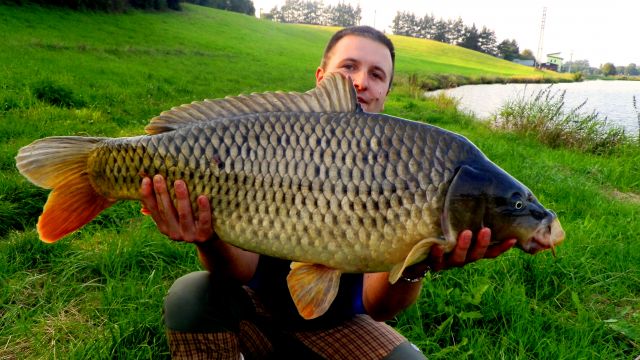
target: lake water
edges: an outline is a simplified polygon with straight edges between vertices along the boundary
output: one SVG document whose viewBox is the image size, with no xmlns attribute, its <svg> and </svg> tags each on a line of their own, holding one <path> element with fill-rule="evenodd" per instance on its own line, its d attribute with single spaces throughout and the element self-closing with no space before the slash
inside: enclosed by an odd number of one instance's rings
<svg viewBox="0 0 640 360">
<path fill-rule="evenodd" d="M 640 110 L 640 81 L 610 81 L 596 80 L 571 83 L 560 83 L 552 85 L 552 92 L 566 90 L 565 99 L 565 112 L 570 110 L 587 100 L 585 105 L 579 112 L 587 114 L 595 110 L 604 118 L 606 115 L 608 123 L 617 125 L 626 129 L 627 133 L 634 135 L 638 134 L 638 116 L 633 106 L 633 98 L 635 94 L 638 110 Z M 526 99 L 536 94 L 542 89 L 546 88 L 550 84 L 492 84 L 490 85 L 469 85 L 451 89 L 428 92 L 428 95 L 443 92 L 452 97 L 459 99 L 461 109 L 472 112 L 481 118 L 490 118 L 507 99 L 525 96 Z"/>
</svg>

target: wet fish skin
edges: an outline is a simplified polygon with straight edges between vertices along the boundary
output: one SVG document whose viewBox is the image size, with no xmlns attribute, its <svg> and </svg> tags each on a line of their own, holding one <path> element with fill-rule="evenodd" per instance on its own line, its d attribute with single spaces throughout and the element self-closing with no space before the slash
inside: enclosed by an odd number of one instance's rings
<svg viewBox="0 0 640 360">
<path fill-rule="evenodd" d="M 217 232 L 222 239 L 242 248 L 273 256 L 323 264 L 349 272 L 388 271 L 390 266 L 403 260 L 416 242 L 425 238 L 441 236 L 439 221 L 446 184 L 452 176 L 455 162 L 474 154 L 475 148 L 461 138 L 435 127 L 378 114 L 312 114 L 280 113 L 219 120 L 157 135 L 105 140 L 92 154 L 89 164 L 90 180 L 100 194 L 111 199 L 138 199 L 141 177 L 162 174 L 173 198 L 173 181 L 185 179 L 195 209 L 195 198 L 202 193 L 210 198 Z"/>
</svg>

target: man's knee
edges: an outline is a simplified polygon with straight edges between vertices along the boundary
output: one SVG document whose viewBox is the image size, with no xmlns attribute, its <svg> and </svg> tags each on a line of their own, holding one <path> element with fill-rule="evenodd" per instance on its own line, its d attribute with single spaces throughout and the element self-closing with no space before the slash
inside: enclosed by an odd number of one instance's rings
<svg viewBox="0 0 640 360">
<path fill-rule="evenodd" d="M 391 353 L 384 358 L 384 360 L 425 360 L 427 359 L 423 354 L 416 346 L 411 343 L 407 341 L 402 343 L 393 349 Z"/>
<path fill-rule="evenodd" d="M 210 279 L 209 272 L 203 271 L 197 271 L 181 277 L 175 281 L 169 290 L 164 302 L 164 319 L 166 327 L 171 330 L 178 331 L 198 332 L 209 330 L 201 328 L 208 325 L 202 322 L 210 308 Z"/>
</svg>

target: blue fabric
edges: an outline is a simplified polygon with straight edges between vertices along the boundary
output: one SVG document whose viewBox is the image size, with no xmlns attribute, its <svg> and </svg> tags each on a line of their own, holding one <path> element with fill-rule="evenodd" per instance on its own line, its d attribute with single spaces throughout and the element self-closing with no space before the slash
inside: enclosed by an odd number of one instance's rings
<svg viewBox="0 0 640 360">
<path fill-rule="evenodd" d="M 305 320 L 299 315 L 288 290 L 286 278 L 290 270 L 291 261 L 261 255 L 254 277 L 247 285 L 255 291 L 263 302 L 274 315 L 293 324 L 298 325 L 302 323 L 310 324 L 332 324 L 349 319 L 358 314 L 366 314 L 362 299 L 363 281 L 363 274 L 342 274 L 340 281 L 340 287 L 336 298 L 326 313 L 318 318 L 311 320 Z"/>
</svg>

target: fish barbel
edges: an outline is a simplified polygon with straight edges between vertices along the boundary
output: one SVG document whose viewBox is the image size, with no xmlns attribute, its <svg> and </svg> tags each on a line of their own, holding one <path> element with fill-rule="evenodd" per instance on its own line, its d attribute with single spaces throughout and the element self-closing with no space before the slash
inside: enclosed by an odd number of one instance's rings
<svg viewBox="0 0 640 360">
<path fill-rule="evenodd" d="M 37 226 L 40 239 L 51 243 L 83 226 L 103 210 L 121 199 L 140 199 L 140 184 L 143 177 L 159 174 L 165 178 L 171 195 L 175 201 L 174 182 L 179 179 L 185 180 L 195 211 L 197 195 L 206 195 L 211 203 L 215 231 L 223 241 L 249 251 L 294 261 L 288 281 L 291 294 L 301 316 L 313 319 L 326 311 L 337 293 L 341 273 L 390 272 L 389 282 L 396 283 L 405 268 L 426 258 L 432 245 L 441 244 L 447 252 L 454 249 L 459 232 L 469 229 L 475 232 L 484 226 L 492 228 L 494 244 L 517 237 L 519 248 L 530 253 L 554 247 L 564 239 L 564 232 L 555 214 L 542 206 L 528 188 L 493 163 L 465 137 L 434 126 L 381 114 L 365 113 L 358 104 L 355 90 L 349 80 L 338 74 L 330 74 L 316 88 L 304 93 L 263 93 L 196 102 L 171 109 L 154 118 L 146 128 L 147 135 L 122 138 L 52 137 L 38 140 L 20 150 L 16 158 L 19 172 L 39 187 L 52 189 Z"/>
</svg>

